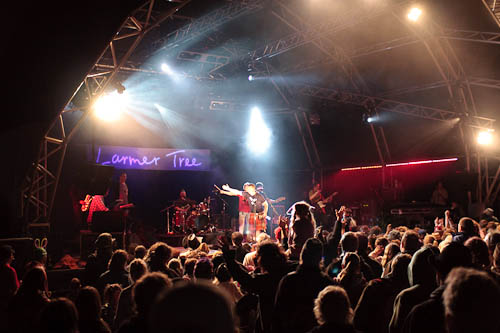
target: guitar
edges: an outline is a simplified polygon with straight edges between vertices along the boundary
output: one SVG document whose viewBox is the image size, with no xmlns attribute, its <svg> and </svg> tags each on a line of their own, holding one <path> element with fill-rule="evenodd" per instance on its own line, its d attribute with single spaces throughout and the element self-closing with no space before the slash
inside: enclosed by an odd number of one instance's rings
<svg viewBox="0 0 500 333">
<path fill-rule="evenodd" d="M 278 199 L 273 200 L 273 204 L 275 204 L 286 200 L 286 197 L 282 197 L 284 196 L 280 197 L 276 198 Z"/>
<path fill-rule="evenodd" d="M 316 203 L 316 204 L 323 213 L 324 214 L 326 214 L 326 212 L 325 208 L 327 204 L 331 202 L 332 198 L 337 195 L 338 195 L 338 192 L 334 192 L 327 197 L 322 199 Z"/>
<path fill-rule="evenodd" d="M 93 197 L 91 195 L 87 194 L 84 200 L 80 200 L 79 202 L 82 206 L 81 205 L 81 210 L 82 212 L 86 212 L 87 211 L 89 207 Z"/>
</svg>

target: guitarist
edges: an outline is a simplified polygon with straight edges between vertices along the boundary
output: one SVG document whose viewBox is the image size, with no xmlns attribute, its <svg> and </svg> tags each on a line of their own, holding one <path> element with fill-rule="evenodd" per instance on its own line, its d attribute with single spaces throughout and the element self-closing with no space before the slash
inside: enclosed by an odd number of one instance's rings
<svg viewBox="0 0 500 333">
<path fill-rule="evenodd" d="M 265 194 L 264 189 L 264 184 L 261 182 L 257 182 L 256 185 L 256 191 L 264 197 L 268 204 L 270 208 L 272 217 L 276 217 L 280 215 L 279 214 L 273 205 L 274 204 L 275 204 L 283 201 L 287 199 L 284 197 L 280 197 L 274 200 L 270 198 Z M 266 217 L 267 221 L 267 233 L 273 236 L 274 232 L 273 228 L 274 228 L 272 219 L 268 217 Z"/>
<path fill-rule="evenodd" d="M 327 224 L 328 217 L 327 215 L 326 206 L 332 199 L 337 193 L 337 192 L 332 193 L 331 195 L 326 198 L 322 195 L 321 183 L 315 183 L 313 187 L 309 192 L 309 201 L 314 208 L 315 208 L 314 212 L 315 218 L 319 225 L 323 226 L 323 225 Z"/>
</svg>

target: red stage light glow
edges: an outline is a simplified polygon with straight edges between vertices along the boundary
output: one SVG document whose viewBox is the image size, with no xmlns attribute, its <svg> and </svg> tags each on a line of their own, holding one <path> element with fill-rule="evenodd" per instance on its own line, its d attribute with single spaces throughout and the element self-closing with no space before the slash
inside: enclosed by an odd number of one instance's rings
<svg viewBox="0 0 500 333">
<path fill-rule="evenodd" d="M 456 161 L 459 159 L 455 157 L 456 158 L 450 158 L 431 160 L 412 161 L 410 162 L 394 163 L 386 164 L 385 167 L 395 167 L 402 166 L 417 165 L 435 163 L 451 162 Z M 356 167 L 342 168 L 341 171 L 350 171 L 357 170 L 372 169 L 381 168 L 384 166 L 380 165 L 374 165 L 372 166 L 364 166 Z"/>
</svg>

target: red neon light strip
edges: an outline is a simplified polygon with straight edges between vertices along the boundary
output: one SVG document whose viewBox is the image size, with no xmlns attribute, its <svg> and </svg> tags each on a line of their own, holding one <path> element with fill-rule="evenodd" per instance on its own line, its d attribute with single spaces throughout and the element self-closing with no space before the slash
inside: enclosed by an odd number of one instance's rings
<svg viewBox="0 0 500 333">
<path fill-rule="evenodd" d="M 385 167 L 395 167 L 400 166 L 417 165 L 435 163 L 449 162 L 456 161 L 459 159 L 457 158 L 445 158 L 447 159 L 425 160 L 408 162 L 396 163 L 386 164 Z M 341 171 L 349 171 L 358 170 L 371 169 L 382 168 L 382 166 L 380 165 L 374 165 L 372 166 L 351 167 L 349 168 L 342 168 Z"/>
</svg>

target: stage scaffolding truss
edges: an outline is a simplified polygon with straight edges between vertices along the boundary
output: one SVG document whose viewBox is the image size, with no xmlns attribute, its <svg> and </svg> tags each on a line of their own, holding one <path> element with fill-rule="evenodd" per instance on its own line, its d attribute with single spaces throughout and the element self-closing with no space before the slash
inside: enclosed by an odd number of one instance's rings
<svg viewBox="0 0 500 333">
<path fill-rule="evenodd" d="M 394 112 L 413 117 L 438 121 L 457 121 L 463 144 L 467 171 L 478 173 L 478 185 L 476 193 L 470 193 L 479 203 L 489 204 L 495 200 L 500 190 L 500 159 L 489 156 L 471 146 L 472 136 L 479 129 L 494 129 L 495 119 L 479 116 L 471 87 L 500 89 L 500 80 L 470 76 L 465 71 L 451 41 L 500 45 L 500 32 L 489 32 L 449 29 L 432 22 L 424 29 L 417 29 L 406 21 L 405 12 L 412 2 L 407 0 L 377 1 L 331 16 L 329 20 L 310 23 L 286 0 L 234 0 L 200 18 L 183 17 L 181 9 L 191 0 L 164 1 L 148 0 L 128 16 L 67 103 L 52 122 L 44 136 L 36 159 L 22 189 L 21 211 L 28 223 L 50 223 L 57 189 L 67 147 L 75 133 L 89 115 L 93 101 L 103 93 L 120 85 L 120 78 L 138 72 L 159 75 L 165 74 L 147 66 L 146 59 L 157 54 L 174 54 L 177 60 L 196 62 L 208 75 L 182 74 L 187 77 L 212 81 L 223 80 L 227 77 L 221 72 L 237 62 L 252 65 L 254 75 L 269 76 L 274 88 L 286 106 L 269 112 L 288 115 L 294 118 L 303 143 L 310 169 L 321 173 L 323 166 L 311 128 L 312 111 L 301 105 L 299 96 L 359 106 L 374 114 L 381 112 Z M 440 76 L 439 80 L 380 93 L 371 91 L 355 64 L 356 59 L 405 47 L 418 44 L 426 50 Z M 193 41 L 213 40 L 211 35 L 227 23 L 244 15 L 254 15 L 267 10 L 276 21 L 292 31 L 279 39 L 265 42 L 253 50 L 240 50 L 232 44 L 222 44 L 225 54 L 180 48 Z M 354 49 L 342 48 L 334 38 L 349 29 L 382 15 L 391 16 L 410 32 L 406 35 Z M 344 76 L 349 84 L 349 88 L 321 87 L 306 83 L 290 84 L 286 78 L 287 74 L 332 67 Z M 400 96 L 444 87 L 450 103 L 450 109 L 413 104 L 398 100 Z M 322 55 L 276 68 L 272 65 L 272 59 L 305 45 L 313 47 Z M 391 161 L 391 153 L 382 126 L 369 124 L 381 165 Z M 137 48 L 151 30 L 158 34 L 158 27 L 166 20 L 182 20 L 186 23 L 179 29 L 166 32 L 159 38 L 149 38 L 147 47 Z M 236 110 L 246 104 L 220 99 L 210 101 L 210 110 Z M 493 0 L 481 0 L 500 28 L 500 4 Z M 65 113 L 79 110 L 83 115 L 71 129 L 65 122 Z M 494 174 L 488 174 L 491 164 L 498 166 Z"/>
</svg>

